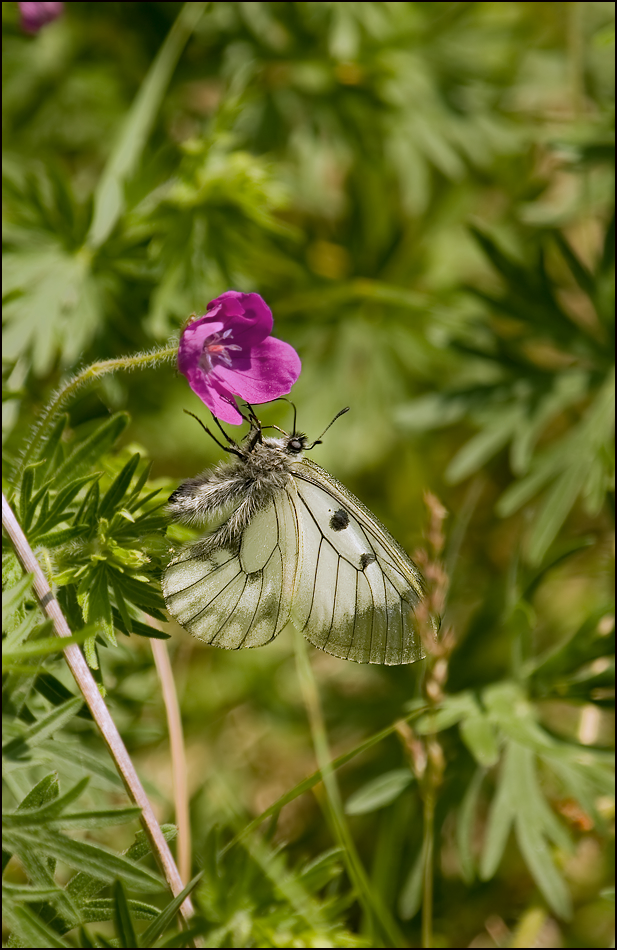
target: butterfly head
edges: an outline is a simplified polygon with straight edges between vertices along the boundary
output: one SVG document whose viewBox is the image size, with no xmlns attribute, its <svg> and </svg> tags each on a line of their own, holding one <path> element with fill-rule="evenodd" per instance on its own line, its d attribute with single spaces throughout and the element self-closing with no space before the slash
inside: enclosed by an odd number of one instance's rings
<svg viewBox="0 0 617 950">
<path fill-rule="evenodd" d="M 308 446 L 308 439 L 306 435 L 302 433 L 297 433 L 288 437 L 286 441 L 285 448 L 286 453 L 292 456 L 301 454 Z"/>
</svg>

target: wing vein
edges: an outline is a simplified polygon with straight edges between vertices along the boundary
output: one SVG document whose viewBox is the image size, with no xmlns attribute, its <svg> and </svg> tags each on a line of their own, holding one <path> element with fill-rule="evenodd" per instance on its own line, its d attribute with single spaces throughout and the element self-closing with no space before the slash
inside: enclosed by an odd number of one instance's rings
<svg viewBox="0 0 617 950">
<path fill-rule="evenodd" d="M 185 587 L 173 592 L 170 596 L 174 596 L 177 594 L 185 592 L 197 584 L 202 583 L 205 577 L 211 578 L 220 570 L 232 561 L 233 561 L 236 555 L 232 555 L 227 561 L 217 566 L 211 571 Z M 194 557 L 186 560 L 201 560 L 205 563 L 204 559 L 201 559 L 197 557 Z M 171 563 L 170 567 L 177 563 L 185 563 L 185 561 Z"/>
<path fill-rule="evenodd" d="M 245 575 L 244 585 L 233 608 L 229 612 L 227 616 L 217 630 L 214 636 L 208 641 L 210 645 L 214 645 L 214 642 L 222 631 L 223 629 L 230 620 L 244 594 L 248 580 L 248 575 Z"/>
<path fill-rule="evenodd" d="M 201 615 L 204 611 L 208 609 L 215 600 L 235 581 L 241 572 L 240 570 L 221 590 L 216 593 L 206 605 L 202 608 L 191 618 L 187 622 L 187 624 L 193 623 L 195 619 Z"/>
<path fill-rule="evenodd" d="M 326 639 L 322 648 L 325 650 L 331 635 L 334 623 L 334 619 L 336 611 L 336 605 L 338 589 L 338 584 L 340 565 L 341 557 L 339 554 L 337 562 L 337 567 L 335 584 L 334 589 L 334 595 L 330 625 Z"/>
<path fill-rule="evenodd" d="M 307 618 L 302 633 L 306 629 L 309 623 L 313 609 L 314 603 L 316 585 L 319 562 L 321 551 L 321 547 L 324 540 L 323 535 L 322 537 L 319 546 L 315 563 L 315 569 L 311 599 L 311 603 Z"/>
<path fill-rule="evenodd" d="M 360 572 L 357 572 L 356 577 L 355 605 L 353 625 L 352 634 L 350 643 L 345 659 L 349 659 L 349 654 L 354 644 L 356 627 L 357 618 L 358 612 L 358 589 Z"/>
<path fill-rule="evenodd" d="M 262 570 L 260 573 L 260 591 L 254 611 L 250 622 L 240 644 L 238 645 L 237 649 L 242 648 L 247 637 L 252 628 L 261 601 L 261 597 L 263 590 L 264 575 Z M 247 582 L 248 580 L 248 574 L 247 576 Z"/>
</svg>

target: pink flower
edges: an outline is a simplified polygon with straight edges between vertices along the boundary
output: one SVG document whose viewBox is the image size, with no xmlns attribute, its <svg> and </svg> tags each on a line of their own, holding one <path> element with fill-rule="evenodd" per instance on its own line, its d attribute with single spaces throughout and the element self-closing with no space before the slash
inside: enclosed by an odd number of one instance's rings
<svg viewBox="0 0 617 950">
<path fill-rule="evenodd" d="M 288 393 L 300 374 L 301 364 L 298 355 L 290 345 L 270 336 L 274 322 L 270 310 L 259 294 L 227 291 L 209 303 L 205 315 L 192 321 L 183 331 L 179 344 L 178 367 L 187 378 L 192 389 L 220 421 L 240 425 L 243 419 L 232 397 L 237 396 L 251 403 L 265 403 Z"/>
<path fill-rule="evenodd" d="M 64 4 L 61 2 L 19 2 L 18 4 L 20 11 L 22 28 L 29 33 L 36 33 L 45 25 L 60 16 L 63 12 Z"/>
</svg>

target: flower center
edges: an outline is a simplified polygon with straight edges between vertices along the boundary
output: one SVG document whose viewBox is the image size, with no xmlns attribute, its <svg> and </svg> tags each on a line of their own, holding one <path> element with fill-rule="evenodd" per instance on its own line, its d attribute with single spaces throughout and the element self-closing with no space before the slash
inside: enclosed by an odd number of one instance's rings
<svg viewBox="0 0 617 950">
<path fill-rule="evenodd" d="M 204 343 L 199 363 L 200 367 L 206 372 L 210 372 L 216 363 L 222 363 L 228 367 L 232 366 L 231 352 L 238 352 L 242 350 L 242 346 L 229 342 L 225 342 L 232 337 L 233 329 L 228 329 L 223 332 L 217 332 L 207 337 Z"/>
</svg>

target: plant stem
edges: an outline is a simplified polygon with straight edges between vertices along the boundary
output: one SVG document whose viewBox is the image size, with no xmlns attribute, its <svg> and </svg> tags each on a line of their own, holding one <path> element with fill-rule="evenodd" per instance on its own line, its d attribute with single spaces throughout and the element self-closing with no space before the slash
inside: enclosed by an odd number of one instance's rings
<svg viewBox="0 0 617 950">
<path fill-rule="evenodd" d="M 70 643 L 63 651 L 68 666 L 101 733 L 131 800 L 141 808 L 141 820 L 146 834 L 172 894 L 176 896 L 181 892 L 184 886 L 168 845 L 162 833 L 149 800 L 145 792 L 115 724 L 105 704 L 90 670 L 78 646 Z M 14 547 L 17 556 L 25 572 L 34 574 L 33 588 L 43 613 L 52 621 L 55 634 L 62 638 L 71 637 L 70 628 L 39 564 L 3 493 L 2 500 L 2 523 Z M 194 912 L 190 898 L 186 898 L 180 909 L 183 919 L 188 922 Z"/>
<path fill-rule="evenodd" d="M 386 946 L 406 947 L 407 943 L 391 914 L 378 894 L 374 893 L 357 851 L 345 818 L 341 798 L 332 763 L 318 690 L 310 663 L 305 639 L 300 632 L 296 631 L 295 641 L 298 676 L 308 715 L 317 763 L 325 786 L 329 816 L 335 836 L 344 853 L 348 874 L 364 910 L 371 921 L 373 930 L 381 930 L 387 942 Z"/>
<path fill-rule="evenodd" d="M 150 642 L 161 686 L 166 712 L 170 744 L 174 797 L 175 821 L 178 828 L 177 849 L 179 871 L 182 879 L 188 881 L 190 877 L 191 867 L 191 842 L 187 770 L 184 739 L 180 711 L 172 669 L 166 642 L 153 638 Z M 158 627 L 157 621 L 149 617 L 149 622 Z"/>
<path fill-rule="evenodd" d="M 434 791 L 430 784 L 426 787 L 423 799 L 423 849 L 422 853 L 423 869 L 422 929 L 422 948 L 432 948 L 433 885 L 434 822 L 435 800 Z"/>
<path fill-rule="evenodd" d="M 21 474 L 28 460 L 39 443 L 42 435 L 61 410 L 66 401 L 76 393 L 78 389 L 90 382 L 103 376 L 121 370 L 130 371 L 137 368 L 152 367 L 171 360 L 177 355 L 177 345 L 168 345 L 148 352 L 140 353 L 132 357 L 123 357 L 97 362 L 92 364 L 71 378 L 59 389 L 55 392 L 33 427 L 31 434 L 21 458 L 19 474 Z"/>
</svg>

